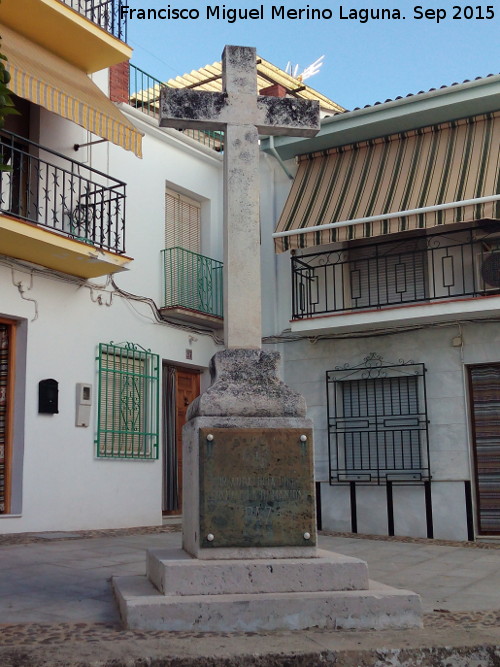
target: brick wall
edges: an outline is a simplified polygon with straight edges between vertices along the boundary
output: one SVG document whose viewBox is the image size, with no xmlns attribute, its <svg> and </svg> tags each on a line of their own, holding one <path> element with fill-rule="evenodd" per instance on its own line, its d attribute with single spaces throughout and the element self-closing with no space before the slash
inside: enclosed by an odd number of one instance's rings
<svg viewBox="0 0 500 667">
<path fill-rule="evenodd" d="M 279 84 L 275 84 L 270 86 L 269 86 L 260 90 L 260 95 L 266 96 L 285 97 L 287 92 L 286 88 Z"/>
<path fill-rule="evenodd" d="M 122 62 L 109 68 L 109 94 L 111 101 L 118 102 L 128 102 L 129 98 L 129 62 L 127 61 Z"/>
</svg>

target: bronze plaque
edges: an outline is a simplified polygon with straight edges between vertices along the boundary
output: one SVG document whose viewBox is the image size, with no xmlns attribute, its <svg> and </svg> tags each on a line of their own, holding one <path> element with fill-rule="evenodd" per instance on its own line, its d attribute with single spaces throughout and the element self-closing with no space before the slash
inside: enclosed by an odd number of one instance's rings
<svg viewBox="0 0 500 667">
<path fill-rule="evenodd" d="M 314 546 L 316 542 L 312 447 L 312 431 L 308 429 L 270 429 L 201 428 L 200 433 L 200 543 L 203 548 L 230 547 L 259 547 Z"/>
</svg>

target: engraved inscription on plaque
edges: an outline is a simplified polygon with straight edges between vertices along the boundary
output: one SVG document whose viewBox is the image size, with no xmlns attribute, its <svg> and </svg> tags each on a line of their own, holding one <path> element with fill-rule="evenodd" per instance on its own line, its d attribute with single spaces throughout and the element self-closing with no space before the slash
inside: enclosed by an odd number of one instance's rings
<svg viewBox="0 0 500 667">
<path fill-rule="evenodd" d="M 202 547 L 252 547 L 313 546 L 316 542 L 314 488 L 312 466 L 312 431 L 308 429 L 264 429 L 204 428 L 200 430 L 199 458 L 200 462 L 200 543 Z"/>
</svg>

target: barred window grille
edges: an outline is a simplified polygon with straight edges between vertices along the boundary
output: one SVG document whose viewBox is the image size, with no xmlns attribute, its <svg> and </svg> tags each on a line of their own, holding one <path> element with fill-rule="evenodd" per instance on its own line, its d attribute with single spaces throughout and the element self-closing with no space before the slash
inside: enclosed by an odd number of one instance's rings
<svg viewBox="0 0 500 667">
<path fill-rule="evenodd" d="M 353 482 L 383 484 L 387 482 L 418 483 L 430 479 L 427 430 L 428 426 L 425 389 L 425 365 L 408 362 L 387 366 L 379 355 L 371 354 L 360 365 L 340 367 L 327 373 L 328 425 L 330 466 L 331 472 L 330 483 L 346 483 Z"/>
<path fill-rule="evenodd" d="M 134 344 L 126 343 L 117 345 L 110 343 L 99 345 L 98 360 L 98 395 L 97 454 L 98 458 L 140 459 L 149 460 L 158 458 L 159 407 L 159 356 Z"/>
</svg>

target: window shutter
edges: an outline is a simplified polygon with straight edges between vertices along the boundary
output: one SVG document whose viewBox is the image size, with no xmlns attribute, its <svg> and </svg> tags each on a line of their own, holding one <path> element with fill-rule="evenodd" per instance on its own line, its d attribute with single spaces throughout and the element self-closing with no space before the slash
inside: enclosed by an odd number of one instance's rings
<svg viewBox="0 0 500 667">
<path fill-rule="evenodd" d="M 350 248 L 349 253 L 348 278 L 351 292 L 351 301 L 357 308 L 381 305 L 396 304 L 426 299 L 426 253 L 420 248 L 418 239 L 411 239 L 406 241 L 397 241 L 392 244 L 386 243 L 380 246 L 375 245 L 368 248 Z"/>
<path fill-rule="evenodd" d="M 375 469 L 383 471 L 410 471 L 422 467 L 419 431 L 412 422 L 411 416 L 419 414 L 418 391 L 418 377 L 410 376 L 341 382 L 343 415 L 347 424 L 352 424 L 353 431 L 345 433 L 345 460 L 346 468 L 353 471 Z M 364 429 L 357 430 L 362 419 L 367 420 Z"/>
<path fill-rule="evenodd" d="M 165 196 L 165 210 L 166 214 L 165 235 L 165 248 L 181 247 L 186 250 L 197 253 L 201 253 L 200 225 L 201 227 L 201 203 L 173 191 L 167 188 Z"/>
</svg>

